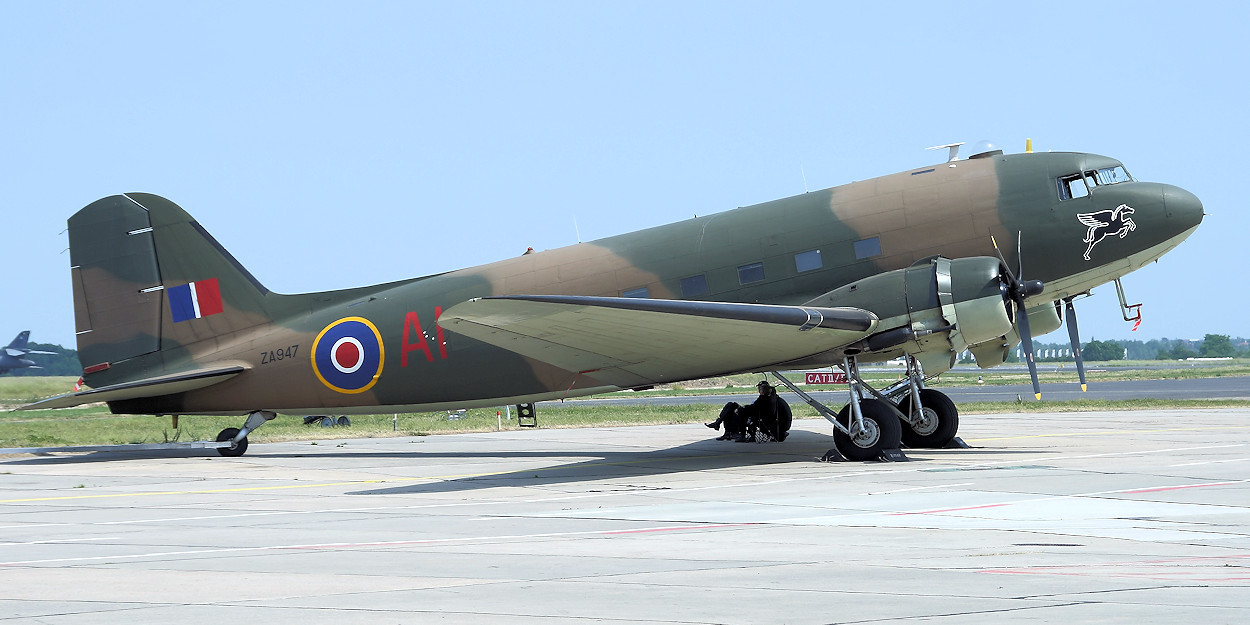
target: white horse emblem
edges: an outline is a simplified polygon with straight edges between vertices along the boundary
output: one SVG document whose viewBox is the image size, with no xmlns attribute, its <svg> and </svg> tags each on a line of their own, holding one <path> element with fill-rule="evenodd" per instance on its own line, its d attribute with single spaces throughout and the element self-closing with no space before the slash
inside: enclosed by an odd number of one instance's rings
<svg viewBox="0 0 1250 625">
<path fill-rule="evenodd" d="M 1095 245 L 1108 236 L 1117 235 L 1122 239 L 1130 232 L 1137 228 L 1130 216 L 1135 210 L 1124 203 L 1113 210 L 1107 210 L 1089 213 L 1077 214 L 1077 219 L 1083 224 L 1089 227 L 1086 235 L 1083 241 L 1089 244 L 1083 256 L 1086 261 L 1091 260 L 1090 255 Z"/>
</svg>

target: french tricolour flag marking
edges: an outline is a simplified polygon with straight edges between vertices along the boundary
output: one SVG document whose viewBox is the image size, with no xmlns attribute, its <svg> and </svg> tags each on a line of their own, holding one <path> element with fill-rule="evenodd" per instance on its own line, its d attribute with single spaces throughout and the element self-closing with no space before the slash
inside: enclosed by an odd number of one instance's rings
<svg viewBox="0 0 1250 625">
<path fill-rule="evenodd" d="M 173 321 L 178 322 L 205 317 L 223 312 L 223 306 L 217 278 L 207 279 L 173 287 L 167 289 Z"/>
</svg>

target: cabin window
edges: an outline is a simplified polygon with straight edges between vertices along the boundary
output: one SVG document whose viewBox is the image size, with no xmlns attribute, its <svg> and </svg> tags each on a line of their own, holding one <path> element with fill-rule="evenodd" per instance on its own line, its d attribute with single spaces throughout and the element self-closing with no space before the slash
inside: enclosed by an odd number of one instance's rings
<svg viewBox="0 0 1250 625">
<path fill-rule="evenodd" d="M 708 293 L 708 285 L 706 275 L 702 274 L 681 279 L 680 284 L 683 297 L 694 297 Z"/>
<path fill-rule="evenodd" d="M 820 249 L 803 252 L 795 255 L 796 272 L 804 272 L 822 268 L 822 262 Z"/>
<path fill-rule="evenodd" d="M 627 298 L 649 298 L 649 290 L 647 286 L 633 289 L 622 291 L 622 297 Z"/>
<path fill-rule="evenodd" d="M 854 252 L 857 260 L 881 255 L 882 251 L 880 244 L 879 237 L 873 237 L 854 242 Z"/>
<path fill-rule="evenodd" d="M 1067 200 L 1085 197 L 1089 194 L 1088 188 L 1083 175 L 1079 173 L 1058 178 L 1059 195 L 1061 200 Z"/>
<path fill-rule="evenodd" d="M 764 280 L 765 278 L 763 265 L 762 261 L 737 267 L 740 284 L 744 285 Z"/>
</svg>

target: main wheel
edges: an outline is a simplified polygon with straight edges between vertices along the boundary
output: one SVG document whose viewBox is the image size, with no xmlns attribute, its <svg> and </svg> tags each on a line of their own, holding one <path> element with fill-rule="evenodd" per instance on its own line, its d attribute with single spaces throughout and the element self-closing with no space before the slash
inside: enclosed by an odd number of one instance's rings
<svg viewBox="0 0 1250 625">
<path fill-rule="evenodd" d="M 247 437 L 243 437 L 232 447 L 223 447 L 217 448 L 218 453 L 223 456 L 230 457 L 237 457 L 241 456 L 246 452 L 248 445 Z M 216 439 L 218 443 L 232 440 L 241 431 L 237 428 L 228 428 L 221 431 Z"/>
<path fill-rule="evenodd" d="M 835 429 L 833 436 L 837 449 L 850 460 L 862 461 L 878 459 L 883 449 L 898 449 L 902 427 L 900 421 L 890 407 L 880 400 L 860 400 L 860 409 L 863 419 L 863 430 L 854 436 L 849 436 Z M 839 413 L 837 418 L 838 422 L 849 429 L 850 425 L 850 406 L 846 405 Z"/>
<path fill-rule="evenodd" d="M 902 429 L 902 442 L 911 448 L 942 448 L 955 437 L 958 429 L 958 411 L 953 401 L 943 393 L 932 389 L 923 389 L 919 391 L 921 407 L 921 423 L 915 426 L 906 421 L 901 421 Z M 911 415 L 912 398 L 909 392 L 899 404 L 899 410 L 906 415 Z"/>
</svg>

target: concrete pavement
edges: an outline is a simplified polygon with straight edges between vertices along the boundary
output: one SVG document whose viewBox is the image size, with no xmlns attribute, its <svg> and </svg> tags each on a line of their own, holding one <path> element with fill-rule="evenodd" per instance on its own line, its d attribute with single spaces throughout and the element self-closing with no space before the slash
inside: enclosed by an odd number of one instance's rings
<svg viewBox="0 0 1250 625">
<path fill-rule="evenodd" d="M 832 445 L 827 422 L 804 419 L 785 443 L 745 444 L 714 441 L 712 431 L 697 425 L 528 431 L 349 441 L 254 444 L 243 458 L 223 458 L 208 450 L 0 457 L 0 621 L 55 623 L 219 623 L 225 620 L 314 623 L 390 622 L 503 623 L 822 623 L 1243 622 L 1250 611 L 1250 410 L 1224 410 L 967 416 L 960 433 L 973 450 L 908 450 L 911 463 L 821 463 L 814 460 Z"/>
</svg>

